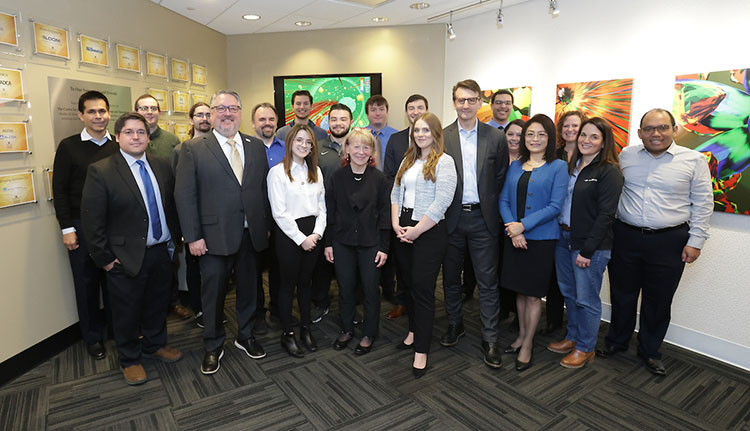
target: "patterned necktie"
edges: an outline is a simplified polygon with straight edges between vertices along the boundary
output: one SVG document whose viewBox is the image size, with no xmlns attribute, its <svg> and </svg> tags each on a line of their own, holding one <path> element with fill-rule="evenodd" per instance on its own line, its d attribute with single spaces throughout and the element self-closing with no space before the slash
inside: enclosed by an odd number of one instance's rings
<svg viewBox="0 0 750 431">
<path fill-rule="evenodd" d="M 384 151 L 382 151 L 381 137 L 381 133 L 379 133 L 374 130 L 372 132 L 376 140 L 377 163 L 377 167 L 381 170 L 383 169 L 384 155 Z"/>
<path fill-rule="evenodd" d="M 228 139 L 227 142 L 232 148 L 231 153 L 231 166 L 234 173 L 240 185 L 242 184 L 243 168 L 241 156 L 236 144 L 233 139 Z"/>
<path fill-rule="evenodd" d="M 136 162 L 139 166 L 140 175 L 145 189 L 147 200 L 147 204 L 153 239 L 158 241 L 162 235 L 162 227 L 157 203 L 154 189 L 152 181 L 143 161 L 138 159 Z"/>
</svg>

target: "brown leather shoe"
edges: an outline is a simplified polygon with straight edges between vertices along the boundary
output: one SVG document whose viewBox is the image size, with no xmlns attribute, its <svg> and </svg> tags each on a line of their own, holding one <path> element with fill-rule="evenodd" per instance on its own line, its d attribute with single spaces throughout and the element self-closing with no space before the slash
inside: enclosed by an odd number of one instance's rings
<svg viewBox="0 0 750 431">
<path fill-rule="evenodd" d="M 141 385 L 147 381 L 147 376 L 145 370 L 141 364 L 136 364 L 123 368 L 122 372 L 125 380 L 128 385 Z"/>
<path fill-rule="evenodd" d="M 152 358 L 160 360 L 164 362 L 171 363 L 176 362 L 182 358 L 182 352 L 176 349 L 166 346 L 165 346 L 150 354 L 143 353 L 145 354 L 141 355 L 147 358 Z"/>
<path fill-rule="evenodd" d="M 400 305 L 398 305 L 392 310 L 386 314 L 386 318 L 390 320 L 398 319 L 399 318 L 403 315 L 406 310 L 404 306 Z"/>
<path fill-rule="evenodd" d="M 189 309 L 180 304 L 176 305 L 170 309 L 170 312 L 175 315 L 182 319 L 186 319 L 191 318 L 192 314 Z"/>
<path fill-rule="evenodd" d="M 589 363 L 593 362 L 595 357 L 595 351 L 589 352 L 584 352 L 576 349 L 563 358 L 560 362 L 560 365 L 566 368 L 580 368 Z"/>
<path fill-rule="evenodd" d="M 565 339 L 561 341 L 548 344 L 547 349 L 553 352 L 565 354 L 570 352 L 574 350 L 576 343 L 569 340 Z"/>
</svg>

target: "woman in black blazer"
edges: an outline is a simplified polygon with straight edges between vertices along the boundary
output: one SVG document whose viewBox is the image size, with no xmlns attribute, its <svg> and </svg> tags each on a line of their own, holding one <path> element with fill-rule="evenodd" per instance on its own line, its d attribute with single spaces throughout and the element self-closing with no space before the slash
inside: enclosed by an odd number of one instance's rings
<svg viewBox="0 0 750 431">
<path fill-rule="evenodd" d="M 386 262 L 390 238 L 390 182 L 384 174 L 375 168 L 377 144 L 370 130 L 355 128 L 349 132 L 345 142 L 343 168 L 335 171 L 326 182 L 327 232 L 324 253 L 327 260 L 335 265 L 340 295 L 340 311 L 342 322 L 342 332 L 333 345 L 335 350 L 343 350 L 353 338 L 353 322 L 356 304 L 355 289 L 359 282 L 364 294 L 364 334 L 354 352 L 358 356 L 369 352 L 378 333 L 380 305 L 379 288 L 380 269 Z"/>
</svg>

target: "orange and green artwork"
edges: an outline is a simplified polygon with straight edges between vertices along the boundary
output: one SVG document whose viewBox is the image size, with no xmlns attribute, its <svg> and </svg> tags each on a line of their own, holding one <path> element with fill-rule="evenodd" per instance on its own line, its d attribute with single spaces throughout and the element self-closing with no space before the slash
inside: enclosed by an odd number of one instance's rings
<svg viewBox="0 0 750 431">
<path fill-rule="evenodd" d="M 521 87 L 504 88 L 513 94 L 513 108 L 508 121 L 512 121 L 519 119 L 528 120 L 530 117 L 531 91 L 531 86 L 523 86 Z M 491 103 L 491 99 L 493 94 L 501 89 L 489 89 L 487 90 L 482 90 L 481 97 L 482 101 L 482 105 L 477 113 L 478 120 L 487 123 L 493 118 Z"/>
</svg>

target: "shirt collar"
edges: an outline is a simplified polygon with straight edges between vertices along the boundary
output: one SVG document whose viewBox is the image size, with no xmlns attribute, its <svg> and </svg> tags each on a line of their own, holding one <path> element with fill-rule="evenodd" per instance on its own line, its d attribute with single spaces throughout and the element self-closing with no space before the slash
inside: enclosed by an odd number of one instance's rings
<svg viewBox="0 0 750 431">
<path fill-rule="evenodd" d="M 673 140 L 672 142 L 668 148 L 663 153 L 658 156 L 654 156 L 646 149 L 645 145 L 641 143 L 641 148 L 639 151 L 645 152 L 649 155 L 654 158 L 658 158 L 662 156 L 666 153 L 668 153 L 673 156 L 675 155 L 677 151 L 676 144 Z"/>
<path fill-rule="evenodd" d="M 212 132 L 221 146 L 225 145 L 228 139 L 228 138 L 224 136 L 219 133 L 214 129 L 213 128 Z M 240 135 L 237 131 L 234 136 L 232 138 L 236 144 L 242 144 L 242 140 Z"/>
<path fill-rule="evenodd" d="M 307 166 L 306 161 L 302 161 L 304 162 L 301 164 L 299 164 L 293 160 L 292 161 L 292 165 L 290 169 L 290 171 L 296 170 L 298 169 L 302 169 L 306 171 L 307 171 Z"/>
<path fill-rule="evenodd" d="M 90 135 L 86 128 L 84 126 L 84 128 L 80 135 L 82 141 L 86 142 L 87 141 L 92 141 L 100 145 L 104 143 L 107 140 L 111 140 L 111 137 L 108 131 L 105 132 L 105 137 L 98 141 Z"/>
<path fill-rule="evenodd" d="M 148 163 L 145 152 L 140 156 L 142 157 L 136 158 L 120 149 L 120 152 L 125 159 L 128 165 L 128 166 L 132 167 L 136 162 L 140 160 L 144 161 L 144 163 Z"/>
<path fill-rule="evenodd" d="M 478 127 L 478 119 L 475 119 L 475 121 L 473 127 L 470 129 L 465 129 L 461 126 L 460 122 L 458 122 L 459 132 L 465 133 L 467 134 L 471 134 L 472 132 L 476 132 Z"/>
</svg>

